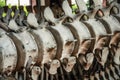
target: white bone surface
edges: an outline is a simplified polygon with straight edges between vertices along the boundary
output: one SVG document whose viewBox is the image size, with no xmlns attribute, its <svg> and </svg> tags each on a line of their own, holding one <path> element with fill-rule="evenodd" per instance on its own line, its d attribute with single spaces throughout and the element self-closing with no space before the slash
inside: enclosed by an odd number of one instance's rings
<svg viewBox="0 0 120 80">
<path fill-rule="evenodd" d="M 62 9 L 64 10 L 65 14 L 66 15 L 71 17 L 75 16 L 72 14 L 72 9 L 71 9 L 67 0 L 65 0 L 64 2 L 63 0 Z"/>
<path fill-rule="evenodd" d="M 46 8 L 45 8 L 44 12 L 44 16 L 47 21 L 55 22 L 56 20 L 54 17 L 52 10 L 48 7 Z"/>
<path fill-rule="evenodd" d="M 90 33 L 88 29 L 83 23 L 76 20 L 77 21 L 75 21 L 72 23 L 71 23 L 76 29 L 79 35 L 81 41 L 85 39 L 90 39 L 91 37 Z"/>
<path fill-rule="evenodd" d="M 10 20 L 8 27 L 13 30 L 17 30 L 21 28 L 19 27 L 18 27 L 15 21 L 16 20 Z"/>
<path fill-rule="evenodd" d="M 64 58 L 69 58 L 67 59 L 72 58 L 70 57 L 73 50 L 74 49 L 75 41 L 71 31 L 70 31 L 68 27 L 64 27 L 66 26 L 62 25 L 62 21 L 58 21 L 58 20 L 54 18 L 53 13 L 49 7 L 47 7 L 44 12 L 44 15 L 47 21 L 50 21 L 54 23 L 55 25 L 56 26 L 51 26 L 51 28 L 53 28 L 60 34 L 60 38 L 61 38 L 63 43 L 61 56 L 60 59 L 61 60 Z M 68 70 L 69 68 L 70 72 L 73 66 L 69 67 L 67 67 Z M 69 42 L 72 42 L 68 45 L 65 45 Z M 72 65 L 74 65 L 73 62 Z M 49 16 L 48 14 L 49 12 Z"/>
<path fill-rule="evenodd" d="M 85 4 L 84 0 L 76 0 L 77 6 L 78 4 L 79 10 L 80 12 L 85 11 L 85 12 L 89 10 L 87 10 L 86 2 Z"/>
<path fill-rule="evenodd" d="M 70 23 L 76 30 L 79 36 L 80 42 L 80 44 L 83 40 L 87 39 L 90 39 L 91 37 L 91 35 L 88 29 L 83 23 L 78 20 L 80 19 L 76 19 L 71 23 Z M 76 15 L 72 14 L 72 10 L 69 5 L 67 1 L 67 0 L 63 2 L 62 7 L 64 11 L 66 16 L 68 16 L 72 18 L 76 17 L 74 16 Z M 81 4 L 85 2 L 82 1 L 77 1 L 79 5 L 80 2 Z M 78 7 L 83 6 L 84 6 L 82 10 L 85 9 L 85 5 L 81 5 Z M 82 50 L 81 51 L 82 47 L 80 50 L 80 47 L 78 52 L 79 54 Z M 81 47 L 81 46 L 82 45 L 78 46 Z M 77 53 L 77 55 L 78 55 L 78 54 Z"/>
<path fill-rule="evenodd" d="M 74 38 L 70 30 L 66 27 L 60 24 L 57 25 L 52 27 L 53 28 L 57 30 L 59 32 L 63 42 L 63 49 L 61 55 L 62 53 L 61 59 L 65 58 L 66 57 L 67 58 L 68 56 L 69 58 L 74 48 Z M 71 41 L 73 42 L 68 46 L 66 48 L 65 44 L 70 41 Z"/>
<path fill-rule="evenodd" d="M 103 25 L 100 21 L 96 21 L 95 19 L 89 19 L 89 20 L 85 22 L 89 23 L 95 32 L 96 36 L 102 35 L 106 35 L 107 34 L 105 29 Z"/>
<path fill-rule="evenodd" d="M 35 41 L 33 36 L 28 32 L 25 30 L 25 31 L 18 33 L 14 33 L 14 34 L 22 43 L 25 49 L 25 57 L 26 55 L 25 59 L 26 57 L 25 61 L 25 65 L 23 66 L 26 66 L 27 62 L 28 61 L 30 56 L 32 57 L 32 61 L 34 61 L 35 57 L 36 59 L 38 55 L 38 50 L 37 45 Z"/>
<path fill-rule="evenodd" d="M 56 74 L 57 72 L 57 68 L 60 67 L 60 63 L 59 60 L 53 60 L 51 64 L 50 65 L 49 73 L 52 74 Z"/>
<path fill-rule="evenodd" d="M 44 51 L 43 49 L 44 53 L 43 51 L 43 57 L 42 64 L 47 63 L 50 61 L 52 60 L 50 59 L 53 59 L 55 57 L 56 53 L 57 45 L 55 40 L 51 32 L 44 27 L 46 27 L 44 23 L 41 23 L 41 25 L 39 25 L 35 16 L 32 12 L 31 14 L 30 12 L 29 17 L 27 17 L 27 22 L 34 27 L 38 28 L 37 30 L 33 30 L 33 32 L 39 36 L 38 38 L 44 43 L 42 43 L 43 47 Z M 47 7 L 44 12 L 45 12 L 44 15 L 47 20 L 50 20 L 48 19 L 53 20 L 54 23 L 55 19 L 53 16 L 53 14 L 49 7 Z M 52 52 L 48 52 L 49 48 L 50 49 L 53 48 Z M 43 27 L 40 29 L 37 27 L 39 27 Z M 48 14 L 49 12 L 49 16 Z M 31 20 L 32 19 L 34 20 Z"/>
<path fill-rule="evenodd" d="M 36 20 L 35 14 L 31 13 L 29 13 L 27 17 L 27 22 L 32 26 L 36 28 L 40 25 L 37 23 L 37 18 Z"/>
<path fill-rule="evenodd" d="M 109 24 L 112 31 L 113 34 L 115 31 L 120 31 L 120 23 L 117 21 L 119 20 L 117 20 L 112 16 L 106 16 L 102 18 Z"/>
<path fill-rule="evenodd" d="M 76 58 L 75 57 L 72 57 L 68 58 L 68 63 L 66 67 L 64 69 L 68 72 L 70 72 L 72 68 L 73 68 L 76 63 Z"/>
<path fill-rule="evenodd" d="M 65 58 L 66 57 L 70 57 L 71 54 L 74 48 L 74 38 L 71 32 L 67 27 L 63 26 L 61 21 L 59 22 L 56 21 L 58 20 L 54 18 L 52 10 L 48 7 L 47 7 L 44 12 L 45 19 L 47 19 L 47 20 L 52 22 L 56 25 L 54 26 L 50 26 L 53 28 L 58 31 L 63 42 L 63 49 L 61 55 L 62 53 L 61 59 Z M 68 42 L 71 41 L 73 42 L 68 46 L 66 47 L 65 43 L 66 44 Z M 49 12 L 49 16 L 48 14 Z"/>
<path fill-rule="evenodd" d="M 56 42 L 53 36 L 50 31 L 44 28 L 42 29 L 33 30 L 34 33 L 38 34 L 39 38 L 43 40 L 41 41 L 44 43 L 42 43 L 44 48 L 43 61 L 42 62 L 43 64 L 48 62 L 53 58 L 55 57 L 57 47 Z M 53 48 L 55 49 L 51 52 L 46 51 L 52 48 Z"/>
<path fill-rule="evenodd" d="M 1 54 L 2 58 L 3 56 L 3 60 L 2 63 L 4 64 L 0 65 L 0 67 L 4 68 L 3 69 L 3 72 L 8 69 L 9 65 L 10 66 L 12 67 L 9 69 L 13 70 L 15 68 L 17 61 L 17 51 L 15 46 L 13 42 L 6 34 L 2 34 L 0 38 L 0 48 L 2 56 Z M 0 31 L 2 31 L 1 29 Z"/>
<path fill-rule="evenodd" d="M 83 23 L 78 20 L 74 20 L 71 24 L 75 27 L 78 32 L 79 36 L 80 34 L 80 39 L 83 39 L 81 40 L 86 39 L 87 39 L 91 37 L 90 34 L 90 33 L 87 28 Z M 68 0 L 65 0 L 63 3 L 62 7 L 65 13 L 65 15 L 70 16 L 72 18 L 74 18 L 74 15 L 72 14 L 72 10 L 69 5 L 67 1 Z M 77 0 L 78 4 L 80 3 L 82 4 L 85 3 L 81 0 L 82 1 L 78 0 Z M 81 6 L 82 6 L 84 5 L 79 5 Z"/>
<path fill-rule="evenodd" d="M 41 71 L 40 67 L 36 66 L 33 66 L 32 69 L 31 74 L 33 75 L 31 76 L 33 80 L 38 80 L 39 74 L 40 76 Z"/>
<path fill-rule="evenodd" d="M 95 8 L 102 8 L 102 1 L 100 0 L 93 0 L 94 4 L 95 4 Z"/>
<path fill-rule="evenodd" d="M 80 41 L 79 49 L 77 53 L 79 53 L 77 55 L 80 53 L 82 53 L 82 45 L 81 44 L 83 40 L 87 39 L 91 39 L 91 35 L 88 29 L 83 23 L 78 21 L 79 20 L 76 20 L 72 23 L 70 24 L 73 25 L 77 32 L 79 37 Z"/>
</svg>

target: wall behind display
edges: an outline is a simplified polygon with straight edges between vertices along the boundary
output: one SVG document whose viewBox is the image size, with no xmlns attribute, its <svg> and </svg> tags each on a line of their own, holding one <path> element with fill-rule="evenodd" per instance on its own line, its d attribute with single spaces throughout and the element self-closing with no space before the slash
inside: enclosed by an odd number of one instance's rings
<svg viewBox="0 0 120 80">
<path fill-rule="evenodd" d="M 20 5 L 24 5 L 22 6 L 26 5 L 26 6 L 30 5 L 30 0 L 20 0 Z"/>
<path fill-rule="evenodd" d="M 18 0 L 6 0 L 6 5 L 18 5 Z"/>
<path fill-rule="evenodd" d="M 30 0 L 6 0 L 6 5 L 12 5 L 13 6 L 18 5 L 22 5 L 22 6 L 26 5 L 26 6 L 30 5 Z"/>
</svg>

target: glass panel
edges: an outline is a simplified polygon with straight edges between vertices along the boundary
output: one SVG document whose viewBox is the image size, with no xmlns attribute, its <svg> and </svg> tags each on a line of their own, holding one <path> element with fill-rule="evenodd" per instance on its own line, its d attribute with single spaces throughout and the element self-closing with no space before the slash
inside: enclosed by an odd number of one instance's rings
<svg viewBox="0 0 120 80">
<path fill-rule="evenodd" d="M 30 0 L 20 0 L 20 5 L 25 6 L 29 6 L 30 4 Z"/>
<path fill-rule="evenodd" d="M 13 6 L 18 5 L 18 0 L 6 0 L 6 5 L 12 5 Z"/>
</svg>

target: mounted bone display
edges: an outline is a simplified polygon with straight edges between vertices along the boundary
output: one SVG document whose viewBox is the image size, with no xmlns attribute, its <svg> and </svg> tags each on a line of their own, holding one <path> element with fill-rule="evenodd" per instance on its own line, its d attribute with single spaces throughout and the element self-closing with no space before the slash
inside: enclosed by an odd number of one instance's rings
<svg viewBox="0 0 120 80">
<path fill-rule="evenodd" d="M 108 6 L 106 3 L 102 3 L 102 0 L 90 0 L 93 4 L 93 10 L 88 10 L 89 3 L 85 4 L 84 0 L 75 0 L 76 5 L 72 5 L 66 0 L 62 1 L 50 0 L 47 1 L 43 0 L 39 1 L 36 0 L 36 6 L 32 7 L 35 8 L 35 13 L 30 13 L 28 10 L 28 15 L 25 15 L 25 10 L 22 10 L 21 6 L 14 9 L 13 7 L 6 9 L 6 7 L 0 8 L 0 47 L 0 80 L 108 80 L 120 80 L 120 22 L 119 5 L 115 1 L 111 0 L 108 2 Z M 22 7 L 25 5 L 29 6 L 30 10 L 30 4 L 34 4 L 34 1 L 27 0 L 27 2 L 21 0 L 14 2 L 12 1 L 10 2 L 7 0 L 7 5 L 11 3 L 11 5 L 23 5 Z M 77 13 L 74 13 L 74 7 L 78 7 L 77 9 Z M 13 12 L 16 14 L 12 17 Z M 28 9 L 28 7 L 25 8 Z"/>
</svg>

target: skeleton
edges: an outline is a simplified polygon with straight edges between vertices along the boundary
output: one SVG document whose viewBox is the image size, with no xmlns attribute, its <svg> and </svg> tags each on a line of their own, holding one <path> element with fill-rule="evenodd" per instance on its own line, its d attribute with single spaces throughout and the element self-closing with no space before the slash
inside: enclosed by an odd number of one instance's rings
<svg viewBox="0 0 120 80">
<path fill-rule="evenodd" d="M 62 80 L 68 79 L 66 77 L 67 76 L 69 80 L 71 78 L 71 74 L 74 75 L 75 79 L 79 78 L 79 76 L 83 76 L 82 80 L 88 80 L 90 77 L 90 80 L 94 80 L 96 79 L 101 80 L 101 78 L 105 80 L 109 78 L 111 80 L 115 80 L 120 78 L 119 66 L 120 62 L 119 57 L 120 59 L 119 48 L 115 48 L 116 46 L 119 47 L 119 40 L 120 36 L 119 29 L 119 18 L 118 20 L 119 15 L 118 14 L 116 19 L 116 14 L 111 14 L 109 17 L 109 11 L 113 8 L 112 6 L 109 8 L 100 10 L 98 6 L 102 4 L 96 1 L 95 5 L 96 9 L 93 12 L 95 13 L 87 13 L 87 9 L 85 5 L 82 1 L 78 2 L 81 0 L 76 0 L 78 4 L 79 4 L 83 3 L 82 5 L 78 5 L 79 7 L 81 13 L 79 14 L 73 15 L 72 12 L 69 7 L 68 3 L 65 0 L 63 3 L 63 9 L 65 13 L 65 16 L 58 19 L 54 18 L 52 13 L 49 7 L 46 8 L 44 12 L 44 16 L 49 24 L 46 24 L 45 20 L 42 23 L 38 24 L 34 14 L 30 13 L 29 14 L 27 18 L 28 24 L 31 26 L 27 26 L 27 28 L 23 26 L 22 27 L 17 25 L 14 19 L 9 20 L 9 16 L 6 16 L 6 20 L 5 24 L 2 22 L 0 22 L 0 28 L 1 26 L 0 33 L 0 47 L 0 71 L 1 75 L 5 74 L 3 78 L 4 79 L 5 78 L 9 80 L 13 78 L 10 77 L 14 71 L 22 72 L 27 73 L 31 73 L 29 74 L 24 74 L 25 80 L 27 79 L 29 80 L 26 76 L 30 76 L 30 79 L 37 80 L 40 75 L 41 79 L 42 80 L 51 78 L 52 79 L 56 79 L 58 80 L 57 76 L 59 77 L 58 73 L 63 75 L 61 76 L 66 76 L 61 78 L 63 79 Z M 111 54 L 108 54 L 109 49 L 110 47 L 113 51 L 113 57 L 112 57 L 114 64 L 110 63 L 107 59 L 107 57 Z M 94 64 L 99 64 L 97 65 L 102 68 L 95 70 L 93 69 L 96 68 Z M 4 58 L 4 55 L 9 56 L 5 54 L 10 54 L 11 57 L 7 58 Z M 103 10 L 105 16 L 101 17 L 98 17 L 102 15 L 101 13 L 102 11 Z M 21 76 L 19 72 L 18 75 L 19 80 L 24 80 L 19 76 Z M 106 25 L 104 21 L 106 21 L 109 25 L 108 27 L 104 26 Z M 9 22 L 8 28 L 4 25 Z M 102 51 L 103 52 L 97 54 L 96 50 L 98 50 L 98 52 Z M 4 42 L 5 40 L 8 47 L 6 47 Z M 108 38 L 111 36 L 110 44 Z M 108 28 L 111 30 L 109 33 Z M 11 56 L 12 53 L 15 56 Z M 88 19 L 88 15 L 89 17 L 91 19 Z M 61 72 L 58 71 L 59 68 Z M 113 12 L 111 13 L 114 13 L 114 9 Z M 14 54 L 12 52 L 13 50 Z M 104 68 L 104 70 L 101 69 Z M 83 6 L 85 7 L 80 7 Z M 107 48 L 106 46 L 107 43 Z M 5 64 L 8 63 L 10 64 Z"/>
</svg>

